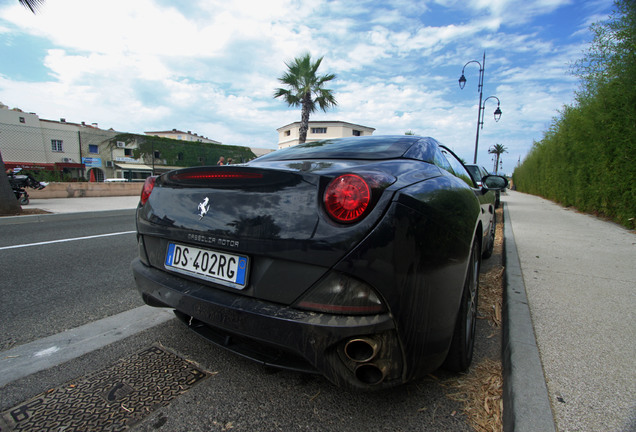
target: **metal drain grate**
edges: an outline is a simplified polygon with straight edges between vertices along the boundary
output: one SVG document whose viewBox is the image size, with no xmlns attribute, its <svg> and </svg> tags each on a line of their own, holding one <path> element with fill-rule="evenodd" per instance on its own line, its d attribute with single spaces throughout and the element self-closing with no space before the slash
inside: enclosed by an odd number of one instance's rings
<svg viewBox="0 0 636 432">
<path fill-rule="evenodd" d="M 173 399 L 187 391 L 196 383 L 207 377 L 206 373 L 185 360 L 157 346 L 153 346 L 143 351 L 121 360 L 107 369 L 73 381 L 39 395 L 32 399 L 0 414 L 0 432 L 27 431 L 106 431 L 111 432 L 122 431 L 137 423 L 156 409 L 166 405 Z"/>
</svg>

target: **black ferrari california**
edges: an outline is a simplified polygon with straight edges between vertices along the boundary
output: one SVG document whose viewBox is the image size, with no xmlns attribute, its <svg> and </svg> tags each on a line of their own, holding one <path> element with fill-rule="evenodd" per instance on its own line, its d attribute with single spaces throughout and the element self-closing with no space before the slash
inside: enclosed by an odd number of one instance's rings
<svg viewBox="0 0 636 432">
<path fill-rule="evenodd" d="M 487 176 L 479 188 L 459 159 L 434 139 L 411 136 L 367 136 L 311 142 L 279 150 L 242 165 L 194 167 L 176 170 L 146 180 L 137 212 L 139 257 L 131 263 L 135 279 L 144 301 L 150 306 L 174 308 L 176 315 L 193 330 L 219 346 L 267 365 L 322 374 L 336 385 L 365 389 L 393 386 L 420 377 L 442 366 L 455 372 L 467 369 L 473 356 L 480 261 L 494 244 L 494 209 L 492 203 L 481 200 L 487 191 L 504 188 L 508 182 L 501 176 Z"/>
</svg>

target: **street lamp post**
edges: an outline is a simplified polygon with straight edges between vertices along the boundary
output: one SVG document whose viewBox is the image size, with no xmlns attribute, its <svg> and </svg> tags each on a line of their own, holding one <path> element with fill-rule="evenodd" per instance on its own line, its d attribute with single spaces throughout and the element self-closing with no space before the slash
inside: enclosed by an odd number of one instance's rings
<svg viewBox="0 0 636 432">
<path fill-rule="evenodd" d="M 502 114 L 500 107 L 500 100 L 495 96 L 490 96 L 484 100 L 482 105 L 483 93 L 483 89 L 485 66 L 485 51 L 484 51 L 482 63 L 476 60 L 472 60 L 466 63 L 462 69 L 462 74 L 459 80 L 460 89 L 464 88 L 467 81 L 464 74 L 465 68 L 468 64 L 474 63 L 478 64 L 480 68 L 479 71 L 479 77 L 478 88 L 479 96 L 478 113 L 476 134 L 474 158 L 473 163 L 477 164 L 477 158 L 479 138 L 479 132 L 480 128 L 483 128 L 483 118 L 486 100 L 493 98 L 498 100 L 498 104 L 494 114 L 495 121 L 498 122 Z"/>
</svg>

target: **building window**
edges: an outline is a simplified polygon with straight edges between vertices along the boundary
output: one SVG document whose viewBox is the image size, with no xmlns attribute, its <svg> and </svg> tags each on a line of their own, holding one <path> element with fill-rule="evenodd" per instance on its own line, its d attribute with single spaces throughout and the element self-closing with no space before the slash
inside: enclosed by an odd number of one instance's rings
<svg viewBox="0 0 636 432">
<path fill-rule="evenodd" d="M 57 140 L 53 139 L 51 140 L 52 150 L 54 152 L 63 152 L 63 141 L 61 140 Z"/>
<path fill-rule="evenodd" d="M 160 157 L 160 152 L 158 151 L 154 151 L 154 157 L 155 159 L 159 159 Z"/>
<path fill-rule="evenodd" d="M 98 154 L 99 152 L 98 145 L 89 145 L 89 153 L 94 154 Z"/>
<path fill-rule="evenodd" d="M 21 123 L 25 123 L 25 117 L 19 117 L 19 122 Z"/>
<path fill-rule="evenodd" d="M 314 134 L 326 134 L 327 132 L 327 128 L 311 128 L 311 133 Z"/>
<path fill-rule="evenodd" d="M 183 161 L 184 157 L 183 153 L 181 152 L 179 152 L 177 156 L 177 160 L 179 161 Z"/>
<path fill-rule="evenodd" d="M 361 136 L 361 131 L 357 130 L 353 130 L 353 132 L 352 130 L 353 136 Z"/>
<path fill-rule="evenodd" d="M 290 130 L 286 130 L 284 133 L 285 136 L 290 136 L 291 132 Z"/>
<path fill-rule="evenodd" d="M 131 149 L 126 149 L 128 148 L 124 149 L 124 156 L 128 157 L 132 157 L 133 155 L 133 150 Z"/>
</svg>

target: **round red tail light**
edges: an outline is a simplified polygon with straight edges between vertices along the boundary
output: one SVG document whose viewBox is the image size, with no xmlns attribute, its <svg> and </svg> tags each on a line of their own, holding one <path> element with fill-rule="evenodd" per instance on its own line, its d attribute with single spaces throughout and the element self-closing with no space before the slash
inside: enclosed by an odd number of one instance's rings
<svg viewBox="0 0 636 432">
<path fill-rule="evenodd" d="M 354 222 L 360 219 L 369 205 L 371 198 L 371 194 L 369 186 L 363 178 L 354 174 L 346 174 L 338 177 L 331 181 L 327 187 L 324 196 L 325 207 L 328 214 L 337 221 L 343 223 L 349 223 Z"/>
<path fill-rule="evenodd" d="M 151 176 L 147 177 L 144 183 L 141 194 L 140 201 L 141 205 L 143 205 L 147 202 L 154 187 L 157 176 Z"/>
</svg>

